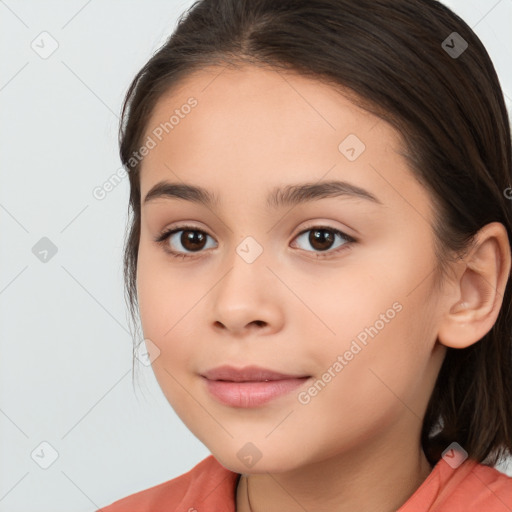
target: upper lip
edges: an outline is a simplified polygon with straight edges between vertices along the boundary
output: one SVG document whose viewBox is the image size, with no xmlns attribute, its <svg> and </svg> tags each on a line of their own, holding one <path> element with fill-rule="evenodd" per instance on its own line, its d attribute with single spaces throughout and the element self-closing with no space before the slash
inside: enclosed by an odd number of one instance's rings
<svg viewBox="0 0 512 512">
<path fill-rule="evenodd" d="M 221 380 L 237 382 L 246 382 L 250 381 L 254 382 L 270 380 L 282 380 L 309 377 L 306 375 L 293 375 L 280 373 L 272 370 L 252 365 L 241 368 L 237 368 L 227 365 L 223 365 L 203 372 L 201 375 L 209 380 Z"/>
</svg>

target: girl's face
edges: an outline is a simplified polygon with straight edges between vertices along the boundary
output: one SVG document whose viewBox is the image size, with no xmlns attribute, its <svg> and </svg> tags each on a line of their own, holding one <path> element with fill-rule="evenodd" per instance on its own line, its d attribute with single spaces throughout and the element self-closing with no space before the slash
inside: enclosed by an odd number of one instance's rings
<svg viewBox="0 0 512 512">
<path fill-rule="evenodd" d="M 147 148 L 141 171 L 141 229 L 137 276 L 138 299 L 144 336 L 161 351 L 152 366 L 165 396 L 184 423 L 221 463 L 238 473 L 282 472 L 337 456 L 346 463 L 382 456 L 395 460 L 419 448 L 422 419 L 446 350 L 437 341 L 437 328 L 448 299 L 433 288 L 435 260 L 431 201 L 399 153 L 399 137 L 388 124 L 358 108 L 330 86 L 299 75 L 248 66 L 237 70 L 214 67 L 195 73 L 157 103 L 143 140 Z M 310 377 L 290 392 L 254 407 L 223 403 L 210 393 L 202 373 L 221 365 L 241 367 L 256 365 L 282 373 Z M 200 187 L 218 201 L 208 204 L 167 194 L 145 201 L 147 193 L 160 182 Z M 154 241 L 168 229 L 182 229 L 160 243 Z M 304 184 L 312 188 L 306 194 L 289 192 Z M 168 250 L 187 256 L 174 258 Z M 341 184 L 324 187 L 327 182 L 346 182 Z"/>
</svg>

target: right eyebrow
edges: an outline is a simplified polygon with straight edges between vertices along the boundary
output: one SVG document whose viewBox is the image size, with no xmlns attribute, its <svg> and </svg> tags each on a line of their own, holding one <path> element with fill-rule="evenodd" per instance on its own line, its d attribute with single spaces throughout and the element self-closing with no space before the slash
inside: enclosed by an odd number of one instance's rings
<svg viewBox="0 0 512 512">
<path fill-rule="evenodd" d="M 149 190 L 144 199 L 143 206 L 154 200 L 163 198 L 166 199 L 180 199 L 198 203 L 209 207 L 213 207 L 219 204 L 218 197 L 203 187 L 188 184 L 178 183 L 174 183 L 166 181 L 160 181 Z"/>
</svg>

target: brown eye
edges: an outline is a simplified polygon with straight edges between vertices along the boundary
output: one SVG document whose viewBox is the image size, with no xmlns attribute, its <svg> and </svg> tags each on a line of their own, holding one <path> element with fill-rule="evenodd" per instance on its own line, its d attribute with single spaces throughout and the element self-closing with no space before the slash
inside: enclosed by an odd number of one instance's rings
<svg viewBox="0 0 512 512">
<path fill-rule="evenodd" d="M 155 239 L 156 242 L 164 246 L 164 250 L 174 256 L 185 258 L 194 253 L 200 253 L 206 247 L 207 239 L 210 235 L 192 226 L 182 226 L 165 231 Z"/>
<path fill-rule="evenodd" d="M 204 233 L 196 230 L 181 230 L 182 235 L 178 238 L 183 247 L 188 251 L 197 251 L 203 249 L 206 242 L 206 237 L 208 236 Z"/>
<path fill-rule="evenodd" d="M 183 259 L 191 257 L 196 253 L 206 252 L 203 249 L 207 248 L 207 239 L 212 237 L 203 231 L 192 226 L 179 226 L 181 227 L 172 228 L 159 235 L 155 240 L 158 244 L 163 245 L 166 252 L 175 257 L 179 257 Z M 336 229 L 322 226 L 313 226 L 299 234 L 296 239 L 306 238 L 308 243 L 313 250 L 305 250 L 312 253 L 318 258 L 329 256 L 343 250 L 348 246 L 358 241 L 356 239 Z M 336 246 L 336 238 L 340 239 L 341 243 Z"/>
<path fill-rule="evenodd" d="M 300 233 L 296 238 L 298 240 L 302 239 L 307 241 L 307 242 L 313 250 L 307 252 L 327 252 L 328 254 L 335 253 L 351 243 L 356 241 L 355 239 L 336 229 L 328 227 L 319 226 L 315 226 Z M 337 237 L 342 241 L 331 250 Z M 323 256 L 321 253 L 319 256 Z"/>
</svg>

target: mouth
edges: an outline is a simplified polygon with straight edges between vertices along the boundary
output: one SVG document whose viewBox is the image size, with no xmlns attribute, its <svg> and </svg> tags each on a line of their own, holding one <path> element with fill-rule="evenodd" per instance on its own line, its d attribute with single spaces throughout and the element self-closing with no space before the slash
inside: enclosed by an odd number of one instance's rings
<svg viewBox="0 0 512 512">
<path fill-rule="evenodd" d="M 242 408 L 251 408 L 260 406 L 279 397 L 289 394 L 310 379 L 311 375 L 298 375 L 286 374 L 254 366 L 238 369 L 227 366 L 223 366 L 204 372 L 201 376 L 210 395 L 223 405 Z"/>
</svg>

